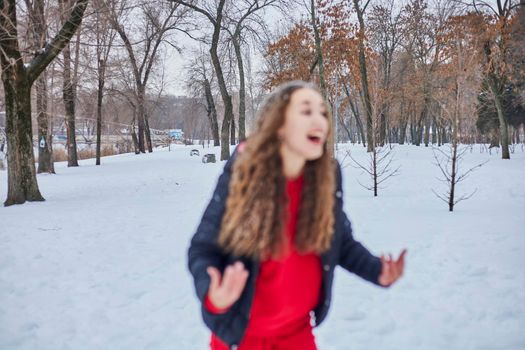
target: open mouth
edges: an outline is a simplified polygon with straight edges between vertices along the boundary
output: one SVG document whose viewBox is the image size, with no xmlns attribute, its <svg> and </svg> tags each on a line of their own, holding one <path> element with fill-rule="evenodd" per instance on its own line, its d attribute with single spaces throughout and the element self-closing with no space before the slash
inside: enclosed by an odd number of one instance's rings
<svg viewBox="0 0 525 350">
<path fill-rule="evenodd" d="M 322 140 L 320 136 L 312 135 L 308 135 L 307 137 L 309 141 L 316 145 L 321 144 Z"/>
</svg>

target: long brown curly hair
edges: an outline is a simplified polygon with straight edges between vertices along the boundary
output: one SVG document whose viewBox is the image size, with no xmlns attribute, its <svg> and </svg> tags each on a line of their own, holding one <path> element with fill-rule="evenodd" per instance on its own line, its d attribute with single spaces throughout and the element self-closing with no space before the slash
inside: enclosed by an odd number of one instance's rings
<svg viewBox="0 0 525 350">
<path fill-rule="evenodd" d="M 287 208 L 286 179 L 284 175 L 280 150 L 281 142 L 278 136 L 278 131 L 285 122 L 285 112 L 293 93 L 300 89 L 306 88 L 318 91 L 314 85 L 300 81 L 293 81 L 280 86 L 269 95 L 258 112 L 258 123 L 256 129 L 247 139 L 243 151 L 238 154 L 234 164 L 225 211 L 222 221 L 218 243 L 227 252 L 256 259 L 278 258 L 285 252 L 286 246 L 285 224 L 287 219 Z M 314 253 L 321 254 L 329 249 L 333 235 L 334 221 L 335 163 L 325 141 L 323 155 L 318 159 L 306 162 L 304 170 L 304 184 L 301 195 L 296 234 L 294 244 L 299 253 Z M 327 141 L 332 133 L 331 118 L 328 114 L 329 125 Z"/>
</svg>

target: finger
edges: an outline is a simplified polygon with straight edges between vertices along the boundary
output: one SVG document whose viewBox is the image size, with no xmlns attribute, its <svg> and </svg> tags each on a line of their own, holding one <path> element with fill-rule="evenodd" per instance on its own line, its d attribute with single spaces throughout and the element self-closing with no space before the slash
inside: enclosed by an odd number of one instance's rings
<svg viewBox="0 0 525 350">
<path fill-rule="evenodd" d="M 404 262 L 404 259 L 407 251 L 405 248 L 400 254 L 397 260 L 399 262 Z"/>
<path fill-rule="evenodd" d="M 249 271 L 244 270 L 237 274 L 236 273 L 235 279 L 232 286 L 232 291 L 235 297 L 238 298 L 241 294 L 245 287 L 249 275 Z"/>
<path fill-rule="evenodd" d="M 221 280 L 221 275 L 220 271 L 216 268 L 212 266 L 207 267 L 207 272 L 210 277 L 210 285 L 209 289 L 211 290 L 215 290 L 220 286 Z"/>
<path fill-rule="evenodd" d="M 226 289 L 228 289 L 231 284 L 231 281 L 233 276 L 234 266 L 232 265 L 230 265 L 225 268 L 222 280 L 221 287 L 221 288 Z"/>
<path fill-rule="evenodd" d="M 392 284 L 397 278 L 398 272 L 396 264 L 395 265 L 394 261 L 391 261 L 390 264 L 390 273 L 391 271 L 390 278 Z"/>
<path fill-rule="evenodd" d="M 227 291 L 228 295 L 234 295 L 238 293 L 243 290 L 246 280 L 248 276 L 248 271 L 244 269 L 244 268 L 241 262 L 240 265 L 236 263 L 237 264 L 231 265 L 228 267 L 224 277 L 222 287 Z"/>
<path fill-rule="evenodd" d="M 383 260 L 381 276 L 382 279 L 385 284 L 389 284 L 390 282 L 390 276 L 391 272 L 390 269 L 390 265 L 384 258 Z"/>
<path fill-rule="evenodd" d="M 244 264 L 240 261 L 236 261 L 234 265 L 234 268 L 237 270 L 244 270 Z"/>
<path fill-rule="evenodd" d="M 398 265 L 400 272 L 400 274 L 401 276 L 404 270 L 405 262 L 405 257 L 407 250 L 405 249 L 401 252 L 400 256 L 398 260 Z"/>
<path fill-rule="evenodd" d="M 399 269 L 398 265 L 397 265 L 395 260 L 392 260 L 391 265 L 392 276 L 392 280 L 394 281 L 398 278 L 399 274 Z"/>
</svg>

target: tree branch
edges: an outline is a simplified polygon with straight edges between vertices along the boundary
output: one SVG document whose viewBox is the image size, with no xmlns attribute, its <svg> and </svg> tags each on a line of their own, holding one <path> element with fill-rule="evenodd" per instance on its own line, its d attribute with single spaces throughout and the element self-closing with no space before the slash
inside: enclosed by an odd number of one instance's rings
<svg viewBox="0 0 525 350">
<path fill-rule="evenodd" d="M 49 64 L 62 50 L 70 41 L 72 37 L 80 25 L 89 0 L 77 0 L 68 19 L 50 43 L 46 44 L 42 52 L 36 55 L 30 62 L 27 68 L 27 72 L 30 83 L 33 83 Z"/>
</svg>

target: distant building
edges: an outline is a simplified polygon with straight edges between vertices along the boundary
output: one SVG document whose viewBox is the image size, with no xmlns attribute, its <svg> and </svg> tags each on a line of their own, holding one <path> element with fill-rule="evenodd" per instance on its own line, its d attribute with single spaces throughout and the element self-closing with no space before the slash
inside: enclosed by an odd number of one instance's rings
<svg viewBox="0 0 525 350">
<path fill-rule="evenodd" d="M 184 132 L 180 129 L 170 129 L 168 133 L 169 137 L 170 137 L 176 140 L 183 140 L 184 138 Z"/>
</svg>

